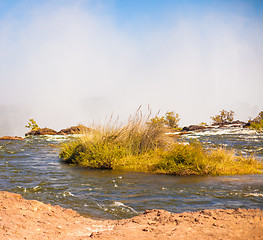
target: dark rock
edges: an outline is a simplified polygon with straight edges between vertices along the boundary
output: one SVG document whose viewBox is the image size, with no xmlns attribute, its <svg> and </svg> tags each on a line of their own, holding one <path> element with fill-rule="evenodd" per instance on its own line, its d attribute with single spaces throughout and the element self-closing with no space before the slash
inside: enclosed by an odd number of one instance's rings
<svg viewBox="0 0 263 240">
<path fill-rule="evenodd" d="M 244 128 L 247 127 L 251 126 L 251 122 L 248 122 L 244 125 L 243 126 Z"/>
<path fill-rule="evenodd" d="M 239 120 L 237 120 L 232 122 L 230 123 L 232 124 L 236 124 L 245 125 L 247 123 Z"/>
<path fill-rule="evenodd" d="M 182 128 L 182 131 L 190 131 L 188 130 L 189 128 L 185 126 L 185 127 Z"/>
<path fill-rule="evenodd" d="M 248 123 L 238 120 L 231 122 L 230 127 L 243 127 Z"/>
<path fill-rule="evenodd" d="M 181 130 L 184 131 L 192 131 L 203 130 L 207 128 L 205 126 L 197 125 L 190 125 L 189 127 L 185 127 Z"/>
<path fill-rule="evenodd" d="M 54 135 L 58 134 L 55 130 L 47 128 L 40 128 L 36 130 L 33 130 L 25 134 L 25 136 L 40 135 Z"/>
<path fill-rule="evenodd" d="M 13 136 L 2 136 L 4 137 L 0 137 L 0 140 L 24 140 L 24 138 L 16 136 L 12 137 Z"/>
<path fill-rule="evenodd" d="M 68 128 L 60 130 L 57 134 L 61 135 L 74 134 L 79 134 L 84 133 L 90 131 L 90 128 L 86 127 L 82 125 L 77 125 L 79 126 L 75 126 Z"/>
<path fill-rule="evenodd" d="M 221 128 L 222 127 L 242 127 L 247 123 L 239 120 L 236 120 L 231 122 L 217 123 L 213 123 L 212 126 L 217 126 Z"/>
<path fill-rule="evenodd" d="M 25 134 L 25 136 L 29 136 L 44 135 L 59 135 L 76 134 L 84 133 L 91 130 L 89 129 L 91 128 L 86 127 L 82 125 L 77 125 L 79 126 L 74 126 L 69 128 L 63 129 L 58 132 L 52 129 L 46 128 L 40 128 L 36 130 L 33 130 Z"/>
</svg>

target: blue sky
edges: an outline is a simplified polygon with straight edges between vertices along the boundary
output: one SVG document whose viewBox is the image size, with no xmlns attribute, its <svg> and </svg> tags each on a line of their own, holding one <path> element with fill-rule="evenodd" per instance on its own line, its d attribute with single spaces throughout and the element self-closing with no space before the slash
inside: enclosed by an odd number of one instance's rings
<svg viewBox="0 0 263 240">
<path fill-rule="evenodd" d="M 178 15 L 182 15 L 186 17 L 199 17 L 209 12 L 217 12 L 227 16 L 228 14 L 233 15 L 237 14 L 249 18 L 259 18 L 262 22 L 263 12 L 263 1 L 259 0 L 199 0 L 186 0 L 182 1 L 178 0 L 104 0 L 79 0 L 75 1 L 69 0 L 36 0 L 0 0 L 0 17 L 3 17 L 9 14 L 15 14 L 11 17 L 23 18 L 23 15 L 26 15 L 29 9 L 40 8 L 44 6 L 50 6 L 50 8 L 57 8 L 67 6 L 77 5 L 89 11 L 102 12 L 109 14 L 116 20 L 116 24 L 122 25 L 126 23 L 134 24 L 138 21 L 148 20 L 156 24 L 161 22 L 168 17 L 175 14 Z"/>
<path fill-rule="evenodd" d="M 203 122 L 210 122 L 210 116 L 218 114 L 221 109 L 234 110 L 238 119 L 245 120 L 256 115 L 263 107 L 263 98 L 261 93 L 263 88 L 263 1 L 258 0 L 244 1 L 213 1 L 131 0 L 89 0 L 53 0 L 38 1 L 28 0 L 0 0 L 0 135 L 11 133 L 23 135 L 28 118 L 35 118 L 39 125 L 57 129 L 80 123 L 88 124 L 92 121 L 100 121 L 113 112 L 124 118 L 135 112 L 141 104 L 145 107 L 149 104 L 154 112 L 161 111 L 161 115 L 169 110 L 178 112 L 181 118 L 181 126 Z"/>
</svg>

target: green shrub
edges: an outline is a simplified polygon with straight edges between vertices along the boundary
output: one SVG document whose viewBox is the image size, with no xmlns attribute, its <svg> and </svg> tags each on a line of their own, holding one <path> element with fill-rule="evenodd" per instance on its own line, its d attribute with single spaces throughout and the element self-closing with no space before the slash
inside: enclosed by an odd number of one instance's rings
<svg viewBox="0 0 263 240">
<path fill-rule="evenodd" d="M 258 131 L 262 131 L 263 129 L 263 119 L 261 120 L 259 121 L 261 122 L 251 122 L 250 126 L 248 127 L 250 128 Z"/>
<path fill-rule="evenodd" d="M 210 149 L 206 149 L 199 143 L 191 143 L 187 145 L 176 143 L 167 151 L 163 151 L 160 157 L 160 161 L 153 166 L 152 172 L 158 173 L 162 173 L 180 175 L 226 175 L 243 174 L 262 173 L 263 165 L 257 161 L 253 157 L 247 158 L 242 156 L 238 156 L 233 150 L 228 150 L 221 148 Z"/>
</svg>

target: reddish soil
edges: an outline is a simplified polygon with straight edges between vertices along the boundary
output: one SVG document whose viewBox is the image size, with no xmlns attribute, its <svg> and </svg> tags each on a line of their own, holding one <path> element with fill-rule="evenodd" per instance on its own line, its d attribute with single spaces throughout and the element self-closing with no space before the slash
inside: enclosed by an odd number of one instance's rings
<svg viewBox="0 0 263 240">
<path fill-rule="evenodd" d="M 4 240 L 23 239 L 35 240 L 56 239 L 113 239 L 120 240 L 157 239 L 161 240 L 170 239 L 194 239 L 198 240 L 217 239 L 242 239 L 246 240 L 251 239 L 263 239 L 263 211 L 258 209 L 250 209 L 208 210 L 175 214 L 162 210 L 147 210 L 145 213 L 130 219 L 118 220 L 94 220 L 80 216 L 77 212 L 68 209 L 64 209 L 59 206 L 53 206 L 33 200 L 24 200 L 21 195 L 7 192 L 0 192 L 0 239 Z"/>
</svg>

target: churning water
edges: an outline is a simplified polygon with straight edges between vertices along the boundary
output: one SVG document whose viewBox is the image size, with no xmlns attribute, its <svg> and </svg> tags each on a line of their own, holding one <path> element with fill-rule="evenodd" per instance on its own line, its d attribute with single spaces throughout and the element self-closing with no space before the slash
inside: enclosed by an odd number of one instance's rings
<svg viewBox="0 0 263 240">
<path fill-rule="evenodd" d="M 113 219 L 128 218 L 136 215 L 147 209 L 163 209 L 173 212 L 194 211 L 203 209 L 224 208 L 258 208 L 263 209 L 263 175 L 225 176 L 218 177 L 204 176 L 178 177 L 174 176 L 101 170 L 91 170 L 65 165 L 59 161 L 59 143 L 66 138 L 62 136 L 43 136 L 26 139 L 22 141 L 7 141 L 0 140 L 0 190 L 10 191 L 21 194 L 24 198 L 37 200 L 47 203 L 73 209 L 85 216 L 96 218 L 109 218 Z M 241 130 L 214 130 L 184 135 L 183 139 L 189 139 L 196 138 L 208 145 L 218 144 L 236 149 L 244 154 L 254 154 L 259 159 L 263 160 L 263 134 L 239 129 Z"/>
</svg>

